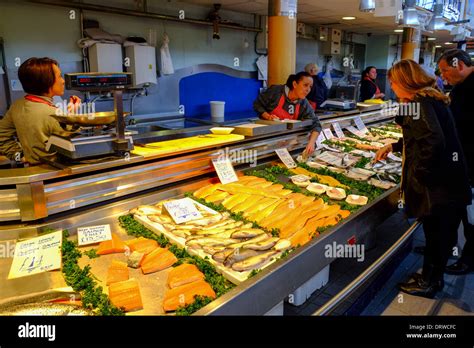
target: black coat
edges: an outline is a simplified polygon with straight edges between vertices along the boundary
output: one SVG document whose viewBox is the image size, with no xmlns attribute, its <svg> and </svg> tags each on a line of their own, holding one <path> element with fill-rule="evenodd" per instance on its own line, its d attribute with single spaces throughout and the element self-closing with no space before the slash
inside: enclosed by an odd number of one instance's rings
<svg viewBox="0 0 474 348">
<path fill-rule="evenodd" d="M 474 137 L 472 133 L 474 129 L 474 112 L 472 107 L 472 103 L 474 95 L 474 73 L 471 73 L 462 83 L 454 87 L 450 94 L 451 100 L 450 106 L 458 131 L 460 140 L 464 150 L 470 175 L 471 186 L 474 186 Z"/>
<path fill-rule="evenodd" d="M 328 96 L 328 89 L 324 81 L 320 76 L 316 75 L 311 77 L 313 77 L 313 86 L 310 92 L 307 97 L 307 99 L 317 104 L 317 108 L 319 108 L 323 102 L 327 100 Z"/>
<path fill-rule="evenodd" d="M 360 92 L 359 101 L 363 102 L 364 101 L 369 99 L 373 99 L 374 95 L 376 94 L 377 88 L 375 84 L 370 81 L 362 79 L 360 85 Z"/>
<path fill-rule="evenodd" d="M 448 106 L 441 101 L 428 97 L 417 96 L 414 101 L 414 105 L 420 105 L 419 112 L 409 116 L 398 116 L 395 121 L 403 127 L 403 138 L 398 143 L 393 145 L 393 151 L 400 152 L 405 147 L 405 158 L 402 182 L 402 191 L 404 192 L 406 212 L 411 217 L 422 217 L 433 214 L 433 207 L 444 205 L 451 202 L 467 206 L 471 200 L 471 193 L 468 181 L 467 170 L 464 156 L 452 115 Z"/>
</svg>

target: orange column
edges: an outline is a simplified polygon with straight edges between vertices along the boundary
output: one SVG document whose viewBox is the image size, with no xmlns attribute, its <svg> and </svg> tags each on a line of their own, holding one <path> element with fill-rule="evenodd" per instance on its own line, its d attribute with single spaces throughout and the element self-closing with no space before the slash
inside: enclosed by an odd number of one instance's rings
<svg viewBox="0 0 474 348">
<path fill-rule="evenodd" d="M 418 61 L 420 43 L 421 37 L 421 33 L 419 29 L 409 27 L 405 27 L 403 32 L 402 49 L 401 59 L 410 59 Z"/>
<path fill-rule="evenodd" d="M 277 0 L 269 0 L 269 20 L 268 25 L 269 29 L 268 38 L 268 85 L 281 84 L 285 84 L 289 75 L 295 73 L 296 63 L 296 55 L 297 5 L 296 0 L 291 1 Z"/>
</svg>

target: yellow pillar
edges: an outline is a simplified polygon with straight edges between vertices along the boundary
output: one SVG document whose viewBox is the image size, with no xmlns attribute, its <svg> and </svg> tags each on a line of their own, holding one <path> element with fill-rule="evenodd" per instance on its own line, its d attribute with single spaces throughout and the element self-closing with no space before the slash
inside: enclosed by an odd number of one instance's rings
<svg viewBox="0 0 474 348">
<path fill-rule="evenodd" d="M 297 21 L 296 17 L 297 7 L 297 0 L 269 0 L 269 20 L 268 24 L 269 28 L 268 39 L 268 85 L 285 84 L 289 75 L 295 73 L 296 63 L 296 39 Z"/>
<path fill-rule="evenodd" d="M 410 59 L 418 61 L 419 55 L 419 47 L 421 38 L 421 34 L 420 30 L 415 28 L 409 27 L 405 27 L 403 33 L 402 46 L 402 50 L 401 59 Z"/>
</svg>

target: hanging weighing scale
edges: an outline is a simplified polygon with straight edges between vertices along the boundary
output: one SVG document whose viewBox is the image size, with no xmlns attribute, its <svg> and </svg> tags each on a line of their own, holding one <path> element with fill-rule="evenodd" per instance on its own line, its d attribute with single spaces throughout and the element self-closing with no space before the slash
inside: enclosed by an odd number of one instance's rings
<svg viewBox="0 0 474 348">
<path fill-rule="evenodd" d="M 75 160 L 106 155 L 121 155 L 134 149 L 132 136 L 125 133 L 125 115 L 123 111 L 123 90 L 132 86 L 132 73 L 118 72 L 120 73 L 77 73 L 65 74 L 66 89 L 87 92 L 112 92 L 114 99 L 114 111 L 77 114 L 61 114 L 50 115 L 62 123 L 82 127 L 80 133 L 74 133 L 68 137 L 63 137 L 56 135 L 51 136 L 46 145 L 47 151 L 55 152 L 69 159 Z M 103 126 L 109 126 L 115 122 L 115 128 L 113 132 L 103 130 Z"/>
</svg>

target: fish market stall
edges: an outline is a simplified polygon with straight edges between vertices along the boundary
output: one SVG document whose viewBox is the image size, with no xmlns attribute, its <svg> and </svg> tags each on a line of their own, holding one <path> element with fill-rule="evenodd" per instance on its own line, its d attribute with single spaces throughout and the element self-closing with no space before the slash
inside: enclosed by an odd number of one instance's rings
<svg viewBox="0 0 474 348">
<path fill-rule="evenodd" d="M 400 167 L 394 158 L 380 167 L 370 166 L 371 150 L 389 139 L 396 141 L 397 129 L 390 125 L 375 129 L 368 135 L 345 134 L 344 138 L 327 137 L 316 154 L 292 169 L 284 168 L 275 159 L 274 150 L 285 147 L 296 156 L 306 144 L 306 133 L 304 128 L 223 141 L 219 144 L 206 144 L 198 149 L 191 147 L 168 152 L 158 135 L 139 136 L 144 145 L 137 150 L 148 152 L 132 154 L 128 159 L 116 159 L 94 163 L 73 165 L 64 170 L 53 170 L 44 166 L 22 170 L 22 176 L 2 178 L 2 193 L 10 198 L 3 204 L 2 217 L 4 221 L 23 219 L 24 223 L 12 222 L 2 224 L 1 237 L 3 243 L 13 245 L 16 239 L 32 237 L 47 229 L 69 231 L 70 237 L 63 239 L 63 243 L 77 240 L 77 228 L 109 224 L 113 239 L 90 247 L 76 247 L 83 254 L 73 263 L 83 270 L 89 268 L 96 280 L 94 290 L 100 286 L 117 306 L 128 308 L 127 313 L 135 315 L 174 313 L 178 307 L 188 306 L 183 313 L 214 314 L 263 314 L 278 310 L 284 300 L 318 275 L 322 287 L 331 262 L 338 256 L 325 257 L 325 244 L 361 243 L 369 249 L 374 242 L 373 228 L 397 209 L 398 194 L 397 185 Z M 92 295 L 67 288 L 78 279 L 67 278 L 69 285 L 62 280 L 64 269 L 8 281 L 3 273 L 0 286 L 10 290 L 2 294 L 1 301 L 9 303 L 19 296 L 33 296 L 52 288 L 55 296 L 63 300 L 72 294 L 87 300 Z M 241 183 L 220 185 L 213 170 L 210 159 L 222 155 L 222 146 L 228 146 L 228 151 L 254 153 L 259 166 L 235 163 Z M 170 220 L 163 209 L 165 203 L 186 197 L 199 202 L 200 224 L 178 224 Z M 368 127 L 390 121 L 394 117 L 380 112 L 361 118 Z M 351 127 L 356 116 L 336 120 L 341 128 Z M 271 213 L 280 206 L 280 211 L 289 214 L 278 222 Z M 35 289 L 28 289 L 29 277 L 42 278 Z M 101 306 L 99 313 L 114 313 L 114 307 Z M 2 260 L 2 270 L 8 270 L 11 259 Z M 200 304 L 193 307 L 194 295 L 202 296 Z M 335 120 L 323 122 L 325 129 L 331 129 Z M 135 294 L 131 299 L 124 298 L 123 293 Z M 16 209 L 5 209 L 16 201 Z M 287 203 L 295 204 L 293 208 L 285 209 Z M 93 249 L 102 255 L 96 259 Z"/>
</svg>

